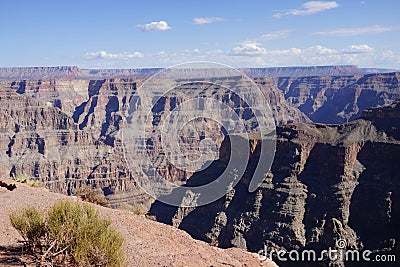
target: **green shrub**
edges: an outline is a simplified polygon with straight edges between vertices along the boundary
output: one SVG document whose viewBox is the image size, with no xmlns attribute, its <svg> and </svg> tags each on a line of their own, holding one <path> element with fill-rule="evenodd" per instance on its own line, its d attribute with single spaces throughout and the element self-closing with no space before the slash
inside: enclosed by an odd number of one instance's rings
<svg viewBox="0 0 400 267">
<path fill-rule="evenodd" d="M 42 250 L 31 249 L 32 253 L 36 253 L 36 258 L 40 259 L 40 263 L 55 264 L 64 264 L 68 262 L 78 266 L 124 266 L 124 254 L 122 248 L 123 238 L 116 230 L 111 227 L 111 220 L 101 218 L 95 208 L 87 204 L 73 203 L 66 201 L 62 201 L 57 203 L 49 210 L 45 216 L 37 210 L 33 208 L 26 208 L 19 212 L 10 214 L 10 219 L 13 225 L 20 233 L 30 248 L 34 248 L 35 245 L 41 244 Z"/>
<path fill-rule="evenodd" d="M 76 190 L 76 196 L 80 197 L 83 201 L 85 201 L 103 206 L 107 206 L 107 201 L 104 196 L 101 190 L 99 189 L 92 189 L 92 188 L 88 186 L 84 186 Z"/>
<path fill-rule="evenodd" d="M 16 182 L 24 183 L 28 185 L 28 186 L 37 187 L 44 187 L 44 183 L 38 180 L 30 179 L 26 178 L 23 174 L 19 174 L 17 175 L 13 174 L 12 177 Z"/>
<path fill-rule="evenodd" d="M 41 245 L 41 239 L 45 234 L 45 223 L 44 216 L 43 212 L 39 210 L 34 207 L 28 207 L 18 211 L 14 212 L 9 215 L 12 226 L 18 231 L 24 240 L 33 252 L 35 248 Z"/>
<path fill-rule="evenodd" d="M 22 183 L 26 183 L 26 179 L 27 180 L 23 174 L 17 174 L 19 175 L 12 174 L 12 178 L 16 181 Z"/>
<path fill-rule="evenodd" d="M 141 204 L 137 204 L 133 205 L 130 209 L 134 214 L 139 215 L 146 215 L 148 213 L 148 209 L 145 205 Z"/>
<path fill-rule="evenodd" d="M 36 180 L 35 180 L 32 186 L 35 187 L 45 187 L 44 183 L 42 181 Z"/>
</svg>

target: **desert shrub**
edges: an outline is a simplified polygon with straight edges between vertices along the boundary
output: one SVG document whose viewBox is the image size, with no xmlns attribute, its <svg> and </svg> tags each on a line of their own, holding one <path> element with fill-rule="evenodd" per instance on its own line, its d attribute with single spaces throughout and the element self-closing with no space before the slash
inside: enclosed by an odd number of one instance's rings
<svg viewBox="0 0 400 267">
<path fill-rule="evenodd" d="M 104 196 L 101 190 L 99 189 L 92 189 L 92 188 L 88 186 L 84 186 L 78 189 L 77 189 L 75 194 L 79 197 L 84 201 L 90 202 L 96 204 L 103 206 L 107 206 L 107 201 Z"/>
<path fill-rule="evenodd" d="M 19 174 L 17 175 L 13 174 L 12 177 L 15 181 L 22 183 L 26 183 L 26 179 L 27 180 L 23 174 Z"/>
<path fill-rule="evenodd" d="M 122 241 L 122 236 L 115 230 L 110 227 L 111 223 L 111 219 L 104 219 L 100 218 L 97 212 L 91 205 L 67 202 L 59 202 L 48 212 L 47 225 L 48 232 L 51 240 L 57 240 L 56 250 L 61 250 L 68 247 L 73 259 L 79 266 L 83 265 L 96 266 L 121 266 L 123 261 Z"/>
<path fill-rule="evenodd" d="M 45 216 L 37 210 L 33 208 L 22 209 L 22 211 L 10 214 L 10 219 L 14 227 L 20 232 L 22 237 L 27 240 L 26 244 L 32 248 L 35 244 L 41 244 L 42 249 L 38 250 L 33 249 L 29 250 L 36 254 L 36 258 L 40 259 L 40 263 L 59 264 L 71 263 L 77 266 L 124 266 L 124 254 L 122 248 L 123 239 L 119 232 L 112 228 L 110 219 L 101 218 L 95 208 L 87 204 L 83 204 L 78 202 L 74 203 L 66 201 L 62 201 L 57 203 L 49 210 Z M 34 228 L 33 225 L 40 225 Z M 27 227 L 30 231 L 25 230 Z M 32 221 L 36 223 L 30 223 Z"/>
<path fill-rule="evenodd" d="M 17 175 L 13 174 L 12 178 L 16 181 L 22 183 L 24 183 L 30 186 L 35 187 L 44 187 L 44 183 L 38 180 L 30 179 L 26 178 L 23 174 L 19 174 Z"/>
<path fill-rule="evenodd" d="M 14 212 L 10 214 L 10 220 L 12 225 L 19 233 L 32 251 L 33 252 L 35 248 L 41 245 L 41 239 L 46 233 L 44 216 L 43 212 L 34 207 L 28 207 L 18 211 Z"/>
<path fill-rule="evenodd" d="M 40 181 L 38 180 L 26 179 L 26 182 L 25 183 L 30 186 L 35 187 L 44 187 L 44 184 Z"/>
<path fill-rule="evenodd" d="M 131 205 L 130 212 L 131 210 L 134 214 L 139 215 L 146 215 L 148 213 L 148 209 L 145 205 L 141 204 L 136 204 L 132 206 Z"/>
</svg>

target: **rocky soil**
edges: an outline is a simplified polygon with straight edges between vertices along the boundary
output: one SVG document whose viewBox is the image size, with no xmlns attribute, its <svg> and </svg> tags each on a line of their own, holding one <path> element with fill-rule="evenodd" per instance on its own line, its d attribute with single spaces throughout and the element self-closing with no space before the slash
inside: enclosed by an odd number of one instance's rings
<svg viewBox="0 0 400 267">
<path fill-rule="evenodd" d="M 109 216 L 112 220 L 112 225 L 120 231 L 124 238 L 124 247 L 128 266 L 207 266 L 234 266 L 241 267 L 266 266 L 272 267 L 277 265 L 271 262 L 259 262 L 257 255 L 236 248 L 228 249 L 222 249 L 211 246 L 205 242 L 194 240 L 185 232 L 176 228 L 150 220 L 142 216 L 136 215 L 128 211 L 118 210 L 95 206 L 102 216 Z M 11 225 L 8 216 L 10 212 L 32 205 L 44 210 L 60 200 L 81 201 L 73 197 L 68 197 L 64 195 L 50 192 L 44 189 L 30 187 L 24 184 L 17 183 L 17 189 L 10 191 L 0 186 L 0 201 L 1 205 L 0 218 L 0 266 L 25 266 L 23 261 L 29 261 L 29 257 L 21 257 L 22 248 L 18 242 L 21 238 L 18 233 Z M 30 264 L 27 266 L 36 266 Z"/>
</svg>

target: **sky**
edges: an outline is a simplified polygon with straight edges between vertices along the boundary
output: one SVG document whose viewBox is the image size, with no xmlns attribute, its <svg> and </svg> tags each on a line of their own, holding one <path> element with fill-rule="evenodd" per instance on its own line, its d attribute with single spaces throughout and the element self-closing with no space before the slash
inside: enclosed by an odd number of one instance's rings
<svg viewBox="0 0 400 267">
<path fill-rule="evenodd" d="M 361 67 L 368 67 L 400 69 L 400 0 L 349 0 L 327 1 L 271 0 L 245 0 L 159 1 L 124 1 L 80 0 L 56 1 L 38 0 L 34 1 L 12 0 L 0 0 L 0 67 L 33 66 L 59 66 L 72 65 L 84 68 L 131 68 L 166 67 L 190 61 L 212 61 L 236 67 L 262 67 L 328 65 L 357 65 Z"/>
</svg>

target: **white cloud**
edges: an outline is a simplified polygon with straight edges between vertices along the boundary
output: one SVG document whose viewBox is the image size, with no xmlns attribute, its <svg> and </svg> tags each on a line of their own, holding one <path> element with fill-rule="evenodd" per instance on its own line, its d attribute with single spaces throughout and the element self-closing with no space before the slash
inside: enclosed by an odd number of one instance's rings
<svg viewBox="0 0 400 267">
<path fill-rule="evenodd" d="M 377 65 L 387 67 L 389 61 L 392 65 L 391 68 L 398 69 L 399 69 L 400 61 L 400 54 L 396 54 L 396 53 L 390 50 L 386 50 L 376 55 L 376 63 Z"/>
<path fill-rule="evenodd" d="M 291 15 L 299 16 L 300 15 L 309 15 L 321 12 L 327 10 L 340 7 L 339 6 L 339 4 L 335 1 L 328 1 L 330 2 L 322 1 L 311 1 L 304 3 L 300 9 L 295 9 L 285 10 L 279 11 L 272 16 L 275 18 L 280 18 L 284 16 Z"/>
<path fill-rule="evenodd" d="M 219 55 L 223 55 L 224 53 L 224 51 L 220 49 L 218 49 L 216 50 L 207 51 L 206 54 L 208 55 L 212 55 L 214 56 Z"/>
<path fill-rule="evenodd" d="M 375 49 L 365 44 L 353 44 L 343 48 L 336 49 L 320 45 L 315 45 L 310 47 L 304 48 L 293 47 L 285 49 L 268 50 L 262 47 L 256 42 L 247 41 L 234 48 L 229 52 L 215 58 L 222 60 L 228 64 L 233 64 L 236 66 L 250 66 L 255 67 L 278 66 L 320 65 L 357 65 L 367 67 L 376 65 L 378 62 L 377 53 Z M 398 62 L 399 56 L 394 53 L 386 53 L 381 56 L 379 66 L 389 66 Z M 382 63 L 384 60 L 386 64 Z"/>
<path fill-rule="evenodd" d="M 267 50 L 259 45 L 259 43 L 251 41 L 244 41 L 238 46 L 233 48 L 231 52 L 228 54 L 235 56 L 258 56 L 265 55 L 267 52 Z"/>
<path fill-rule="evenodd" d="M 326 55 L 336 55 L 340 53 L 339 51 L 325 47 L 320 45 L 318 45 L 310 47 L 305 50 L 305 53 L 312 55 L 319 55 L 317 56 Z"/>
<path fill-rule="evenodd" d="M 342 50 L 343 53 L 348 54 L 357 54 L 370 53 L 374 52 L 374 48 L 371 47 L 367 45 L 351 45 Z"/>
<path fill-rule="evenodd" d="M 375 49 L 369 46 L 364 44 L 365 45 L 350 45 L 342 49 L 338 50 L 333 49 L 318 45 L 305 49 L 301 55 L 301 63 L 307 65 L 349 65 L 370 66 L 374 66 L 374 55 Z M 369 53 L 371 56 L 365 56 L 365 53 Z"/>
<path fill-rule="evenodd" d="M 172 65 L 190 61 L 207 61 L 220 62 L 237 67 L 263 67 L 286 66 L 339 65 L 348 65 L 352 64 L 364 67 L 380 67 L 398 69 L 400 64 L 400 50 L 379 50 L 367 44 L 351 44 L 341 47 L 332 47 L 321 45 L 316 45 L 304 47 L 300 47 L 288 46 L 284 48 L 274 49 L 267 49 L 260 44 L 254 41 L 246 41 L 232 46 L 232 49 L 228 50 L 214 49 L 206 50 L 194 48 L 177 52 L 167 50 L 152 54 L 146 54 L 146 58 L 139 52 L 114 54 L 103 51 L 88 53 L 83 56 L 87 59 L 104 59 L 102 60 L 86 60 L 86 66 L 106 68 L 132 68 L 134 63 L 136 67 L 151 66 L 167 67 Z M 131 58 L 135 58 L 135 60 L 128 60 Z"/>
<path fill-rule="evenodd" d="M 171 29 L 171 28 L 166 21 L 161 20 L 159 21 L 152 22 L 145 24 L 141 25 L 137 25 L 137 27 L 141 28 L 143 32 L 156 31 L 165 31 Z"/>
<path fill-rule="evenodd" d="M 264 34 L 261 37 L 262 40 L 266 40 L 266 41 L 270 40 L 279 39 L 287 38 L 292 31 L 293 33 L 293 30 L 282 30 L 280 31 L 276 31 Z"/>
<path fill-rule="evenodd" d="M 393 30 L 393 29 L 394 28 L 377 25 L 373 26 L 356 28 L 341 28 L 327 31 L 323 31 L 312 33 L 315 35 L 320 35 L 339 36 L 353 36 L 366 34 L 375 33 L 380 33 L 387 32 Z"/>
<path fill-rule="evenodd" d="M 194 24 L 200 25 L 204 24 L 208 24 L 212 23 L 225 21 L 227 19 L 220 17 L 198 17 L 193 19 Z"/>
<path fill-rule="evenodd" d="M 189 49 L 181 51 L 185 54 L 190 54 L 188 55 L 193 54 L 199 54 L 201 51 L 199 49 L 195 48 L 196 49 L 190 49 L 192 50 Z"/>
<path fill-rule="evenodd" d="M 303 50 L 298 48 L 288 48 L 290 49 L 273 50 L 268 51 L 268 54 L 271 55 L 275 55 L 280 56 L 278 55 L 286 56 L 297 55 L 301 55 L 303 52 Z"/>
<path fill-rule="evenodd" d="M 113 54 L 109 53 L 105 51 L 99 51 L 97 52 L 90 52 L 86 53 L 84 57 L 87 59 L 124 59 L 139 58 L 143 58 L 144 56 L 142 53 L 138 52 L 129 53 Z"/>
</svg>

